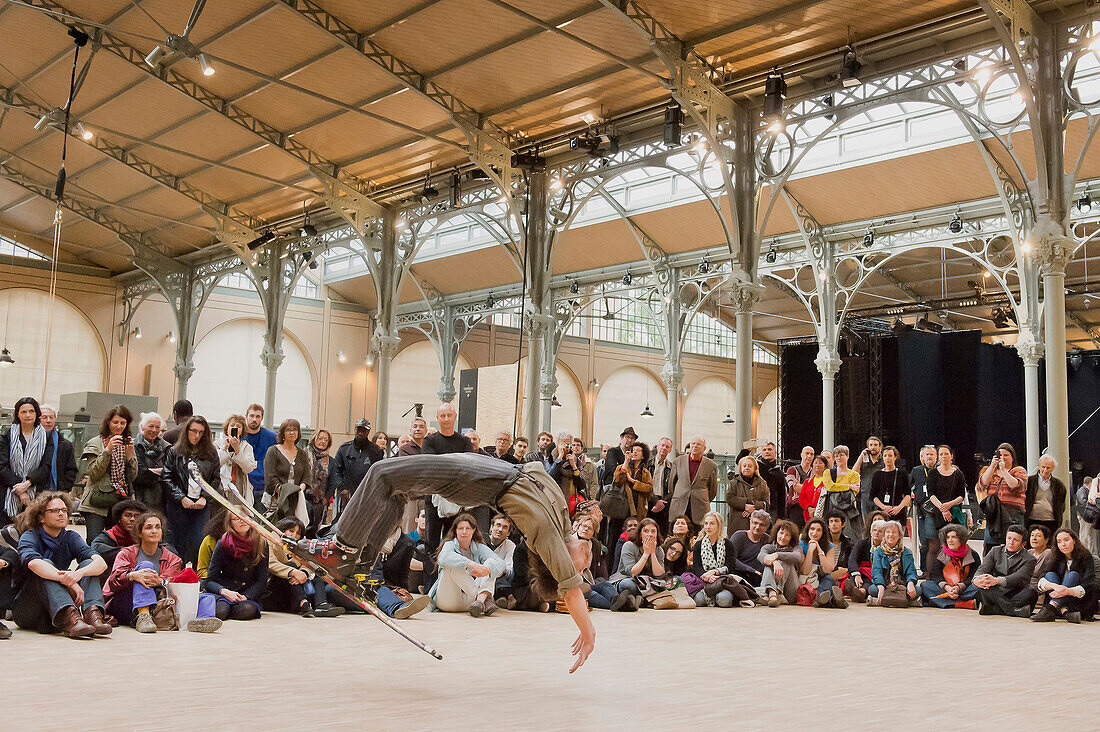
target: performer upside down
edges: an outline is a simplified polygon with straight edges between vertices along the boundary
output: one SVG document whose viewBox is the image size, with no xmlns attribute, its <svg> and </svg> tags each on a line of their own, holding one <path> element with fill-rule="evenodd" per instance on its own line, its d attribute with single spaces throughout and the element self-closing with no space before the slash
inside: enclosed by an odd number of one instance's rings
<svg viewBox="0 0 1100 732">
<path fill-rule="evenodd" d="M 295 548 L 341 580 L 345 580 L 361 565 L 371 566 L 398 525 L 407 502 L 437 494 L 457 504 L 470 507 L 487 503 L 508 516 L 526 539 L 530 553 L 539 559 L 533 568 L 532 588 L 551 604 L 560 596 L 581 633 L 571 647 L 575 659 L 570 674 L 583 664 L 594 648 L 595 634 L 582 588 L 581 572 L 590 564 L 590 543 L 567 539 L 571 528 L 564 497 L 539 461 L 517 465 L 473 452 L 438 455 L 418 455 L 390 458 L 372 466 L 336 524 L 335 538 L 327 540 L 301 540 Z"/>
</svg>

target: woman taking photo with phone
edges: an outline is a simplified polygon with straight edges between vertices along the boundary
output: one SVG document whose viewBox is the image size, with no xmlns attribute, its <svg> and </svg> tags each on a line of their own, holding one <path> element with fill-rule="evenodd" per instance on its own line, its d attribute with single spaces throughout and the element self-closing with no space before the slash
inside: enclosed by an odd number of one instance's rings
<svg viewBox="0 0 1100 732">
<path fill-rule="evenodd" d="M 248 477 L 257 465 L 252 445 L 243 438 L 246 428 L 245 417 L 233 413 L 225 419 L 223 426 L 223 436 L 216 442 L 223 492 L 231 495 L 231 488 L 235 488 L 243 501 L 249 506 L 253 505 L 253 491 Z"/>
<path fill-rule="evenodd" d="M 614 475 L 614 485 L 627 487 L 627 494 L 631 501 L 633 516 L 640 521 L 647 517 L 648 507 L 648 499 L 653 490 L 651 473 L 645 468 L 649 455 L 648 446 L 640 442 L 635 442 L 624 464 L 617 468 Z"/>
<path fill-rule="evenodd" d="M 83 446 L 82 459 L 88 484 L 80 504 L 80 512 L 84 516 L 87 536 L 95 537 L 106 528 L 106 520 L 112 507 L 119 501 L 133 497 L 133 483 L 138 473 L 138 466 L 133 438 L 130 433 L 131 413 L 124 405 L 118 405 L 109 410 L 102 421 L 99 434 Z"/>
</svg>

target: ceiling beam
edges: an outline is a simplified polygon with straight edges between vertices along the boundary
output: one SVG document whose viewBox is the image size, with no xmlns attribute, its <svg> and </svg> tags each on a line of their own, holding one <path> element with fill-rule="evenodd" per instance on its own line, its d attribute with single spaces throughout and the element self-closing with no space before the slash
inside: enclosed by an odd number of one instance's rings
<svg viewBox="0 0 1100 732">
<path fill-rule="evenodd" d="M 1091 340 L 1095 346 L 1100 347 L 1100 327 L 1089 323 L 1082 318 L 1076 311 L 1067 308 L 1066 314 L 1087 336 Z"/>
</svg>

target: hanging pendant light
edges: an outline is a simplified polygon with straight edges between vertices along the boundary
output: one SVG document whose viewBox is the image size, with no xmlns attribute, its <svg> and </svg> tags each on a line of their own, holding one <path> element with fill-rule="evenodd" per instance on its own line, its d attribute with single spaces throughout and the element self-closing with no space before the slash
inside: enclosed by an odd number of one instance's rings
<svg viewBox="0 0 1100 732">
<path fill-rule="evenodd" d="M 0 350 L 0 368 L 7 368 L 14 365 L 15 361 L 6 347 Z"/>
<path fill-rule="evenodd" d="M 552 398 L 551 404 L 551 408 L 558 409 L 562 406 L 557 397 L 555 393 Z"/>
<path fill-rule="evenodd" d="M 654 415 L 648 403 L 647 403 L 640 415 L 642 418 L 647 419 L 652 418 Z"/>
<path fill-rule="evenodd" d="M 722 421 L 723 424 L 734 424 L 735 420 L 732 417 L 729 411 L 726 416 Z"/>
</svg>

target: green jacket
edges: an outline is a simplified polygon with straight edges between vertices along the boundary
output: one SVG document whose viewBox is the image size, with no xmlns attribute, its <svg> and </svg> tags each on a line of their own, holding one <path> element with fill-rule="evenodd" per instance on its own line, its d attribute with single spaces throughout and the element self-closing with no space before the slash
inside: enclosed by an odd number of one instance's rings
<svg viewBox="0 0 1100 732">
<path fill-rule="evenodd" d="M 110 453 L 106 449 L 102 437 L 97 435 L 85 444 L 81 458 L 83 469 L 87 479 L 87 485 L 80 506 L 81 512 L 107 516 L 114 505 L 121 499 L 110 485 Z M 136 456 L 127 460 L 124 473 L 128 496 L 133 496 L 133 484 L 138 472 Z"/>
</svg>

